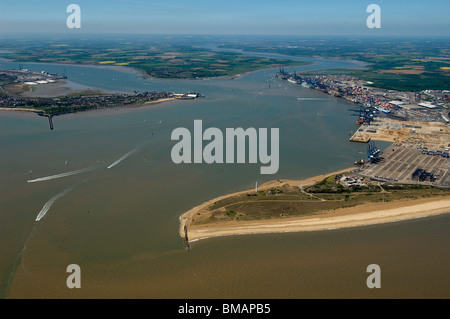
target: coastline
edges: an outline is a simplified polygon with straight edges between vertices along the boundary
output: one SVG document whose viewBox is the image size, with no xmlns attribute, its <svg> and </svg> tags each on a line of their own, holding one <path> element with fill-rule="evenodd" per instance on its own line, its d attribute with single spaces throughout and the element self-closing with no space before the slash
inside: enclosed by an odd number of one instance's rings
<svg viewBox="0 0 450 319">
<path fill-rule="evenodd" d="M 189 242 L 210 238 L 223 236 L 255 234 L 313 231 L 318 231 L 357 227 L 401 221 L 443 214 L 450 213 L 450 196 L 431 197 L 427 198 L 400 200 L 389 202 L 372 202 L 350 207 L 319 211 L 313 215 L 297 217 L 287 217 L 265 220 L 241 221 L 231 220 L 191 226 L 190 221 L 194 214 L 201 209 L 219 200 L 251 192 L 254 190 L 248 190 L 222 196 L 208 201 L 191 209 L 180 216 L 180 226 L 179 233 L 181 237 L 185 238 L 185 226 L 187 226 L 187 235 Z M 297 186 L 308 186 L 322 180 L 326 177 L 351 170 L 350 168 L 301 180 L 277 180 L 268 182 L 257 188 L 261 190 L 266 189 L 285 183 Z"/>
<path fill-rule="evenodd" d="M 138 103 L 134 104 L 126 105 L 115 107 L 113 108 L 119 108 L 117 109 L 124 108 L 138 108 L 160 103 L 177 100 L 181 100 L 180 99 L 175 97 L 171 97 L 169 98 L 165 98 L 151 101 L 147 101 L 142 103 Z M 103 109 L 107 109 L 106 107 L 104 108 L 100 108 Z"/>
<path fill-rule="evenodd" d="M 92 109 L 88 109 L 78 110 L 75 112 L 67 112 L 48 115 L 45 111 L 36 109 L 18 108 L 10 108 L 0 107 L 0 111 L 7 111 L 24 112 L 28 112 L 35 113 L 42 116 L 58 116 L 68 114 L 72 114 L 78 112 L 82 112 L 99 110 L 106 109 L 118 109 L 137 108 L 144 107 L 152 105 L 176 100 L 181 100 L 173 97 L 174 98 L 167 98 L 150 101 L 144 102 L 140 104 L 126 105 L 122 105 L 114 107 L 100 107 Z"/>
<path fill-rule="evenodd" d="M 44 114 L 45 112 L 41 110 L 32 109 L 22 108 L 10 108 L 0 107 L 0 111 L 16 111 L 25 112 L 40 113 Z"/>
</svg>

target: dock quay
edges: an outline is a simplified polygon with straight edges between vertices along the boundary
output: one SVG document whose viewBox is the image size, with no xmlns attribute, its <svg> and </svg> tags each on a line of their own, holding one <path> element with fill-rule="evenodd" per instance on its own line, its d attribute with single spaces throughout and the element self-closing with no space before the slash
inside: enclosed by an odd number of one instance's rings
<svg viewBox="0 0 450 319">
<path fill-rule="evenodd" d="M 369 124 L 362 124 L 355 133 L 351 136 L 350 141 L 367 143 L 371 140 L 385 141 L 394 143 L 397 145 L 408 145 L 421 148 L 432 148 L 444 150 L 449 147 L 450 126 L 444 123 L 436 122 L 422 122 L 402 121 L 385 118 L 376 118 Z"/>
<path fill-rule="evenodd" d="M 369 134 L 365 134 L 366 128 L 369 125 L 364 124 L 360 126 L 351 137 L 350 140 L 352 142 L 368 143 L 370 140 L 370 136 Z"/>
</svg>

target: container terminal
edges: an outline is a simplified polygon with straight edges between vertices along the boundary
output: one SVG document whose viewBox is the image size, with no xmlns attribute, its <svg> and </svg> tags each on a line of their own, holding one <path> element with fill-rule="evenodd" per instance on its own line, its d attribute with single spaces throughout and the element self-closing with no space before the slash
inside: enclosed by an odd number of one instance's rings
<svg viewBox="0 0 450 319">
<path fill-rule="evenodd" d="M 426 90 L 419 92 L 401 92 L 371 87 L 369 82 L 346 75 L 300 75 L 296 73 L 287 73 L 281 67 L 276 78 L 307 88 L 318 90 L 333 96 L 342 98 L 359 105 L 359 113 L 355 124 L 359 126 L 356 131 L 351 133 L 350 141 L 354 142 L 367 143 L 367 157 L 354 162 L 358 166 L 357 173 L 374 181 L 391 184 L 422 184 L 446 188 L 450 188 L 450 160 L 449 156 L 450 142 L 450 91 Z M 392 142 L 392 145 L 384 150 L 380 150 L 375 144 L 376 140 Z"/>
</svg>

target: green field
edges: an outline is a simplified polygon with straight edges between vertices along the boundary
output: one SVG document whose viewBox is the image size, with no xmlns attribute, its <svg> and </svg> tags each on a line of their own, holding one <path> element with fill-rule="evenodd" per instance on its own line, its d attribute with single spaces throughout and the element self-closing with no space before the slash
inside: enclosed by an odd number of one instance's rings
<svg viewBox="0 0 450 319">
<path fill-rule="evenodd" d="M 417 91 L 429 89 L 442 90 L 450 90 L 450 42 L 448 38 L 352 37 L 244 36 L 186 36 L 130 35 L 125 38 L 118 36 L 104 36 L 100 38 L 93 36 L 87 36 L 82 40 L 62 37 L 52 38 L 32 39 L 28 38 L 0 39 L 0 47 L 14 53 L 1 53 L 0 57 L 20 62 L 67 63 L 133 67 L 144 72 L 151 77 L 162 78 L 196 78 L 232 76 L 250 71 L 276 66 L 297 65 L 308 64 L 304 62 L 296 62 L 285 59 L 271 59 L 235 53 L 212 51 L 210 47 L 229 49 L 237 49 L 250 52 L 276 53 L 299 57 L 317 57 L 356 60 L 366 62 L 367 66 L 361 69 L 338 70 L 374 83 L 375 87 L 403 91 Z"/>
<path fill-rule="evenodd" d="M 276 66 L 291 65 L 301 65 L 310 64 L 306 62 L 296 62 L 285 59 L 271 59 L 224 52 L 215 52 L 207 49 L 203 49 L 186 42 L 180 43 L 174 40 L 159 38 L 147 40 L 138 37 L 129 42 L 115 39 L 75 41 L 71 40 L 56 40 L 48 39 L 39 41 L 35 40 L 6 40 L 0 41 L 0 46 L 15 53 L 1 53 L 0 57 L 20 62 L 62 63 L 75 64 L 85 64 L 109 66 L 119 66 L 132 67 L 144 71 L 147 75 L 157 78 L 198 78 L 228 76 L 232 76 L 255 70 Z"/>
<path fill-rule="evenodd" d="M 295 56 L 334 58 L 362 61 L 368 63 L 366 68 L 359 70 L 338 70 L 373 83 L 375 87 L 403 91 L 417 91 L 429 89 L 440 90 L 450 90 L 450 41 L 446 38 L 401 38 L 397 37 L 387 38 L 370 37 L 362 38 L 327 37 L 309 38 L 271 38 L 270 43 L 263 36 L 245 44 L 230 42 L 220 47 L 226 48 L 241 49 L 245 51 L 277 53 Z"/>
</svg>

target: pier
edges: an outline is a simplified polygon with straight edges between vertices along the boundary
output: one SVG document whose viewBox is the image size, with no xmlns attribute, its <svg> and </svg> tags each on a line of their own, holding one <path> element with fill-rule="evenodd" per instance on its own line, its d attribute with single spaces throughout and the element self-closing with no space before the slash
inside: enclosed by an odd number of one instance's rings
<svg viewBox="0 0 450 319">
<path fill-rule="evenodd" d="M 50 128 L 50 130 L 53 130 L 54 128 L 52 119 L 53 117 L 53 115 L 48 115 L 49 124 Z"/>
<path fill-rule="evenodd" d="M 190 248 L 189 238 L 188 240 L 188 234 L 187 225 L 184 225 L 184 234 L 185 232 L 184 241 L 184 245 L 187 250 L 190 250 L 191 246 Z"/>
</svg>

